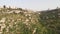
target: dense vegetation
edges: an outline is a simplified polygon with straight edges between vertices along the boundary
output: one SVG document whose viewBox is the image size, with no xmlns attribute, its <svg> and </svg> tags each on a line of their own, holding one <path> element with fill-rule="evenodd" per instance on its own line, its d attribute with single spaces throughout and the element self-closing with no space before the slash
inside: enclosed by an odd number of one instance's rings
<svg viewBox="0 0 60 34">
<path fill-rule="evenodd" d="M 57 20 L 57 15 L 56 14 L 57 10 L 48 11 L 44 12 L 45 11 L 39 12 L 42 14 L 37 13 L 33 11 L 25 10 L 20 8 L 14 9 L 10 8 L 6 8 L 4 5 L 4 8 L 1 8 L 0 13 L 0 34 L 59 34 L 60 31 L 58 30 L 60 30 L 59 23 L 60 25 L 59 21 L 60 23 L 59 18 Z"/>
</svg>

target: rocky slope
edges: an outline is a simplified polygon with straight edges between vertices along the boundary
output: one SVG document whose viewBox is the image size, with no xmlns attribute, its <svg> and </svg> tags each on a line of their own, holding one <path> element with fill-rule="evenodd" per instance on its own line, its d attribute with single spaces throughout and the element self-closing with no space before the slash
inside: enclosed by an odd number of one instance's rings
<svg viewBox="0 0 60 34">
<path fill-rule="evenodd" d="M 44 18 L 46 14 L 45 13 L 39 14 L 41 13 L 37 13 L 33 11 L 21 9 L 22 8 L 17 9 L 7 8 L 1 8 L 0 11 L 0 34 L 59 34 L 57 32 L 51 29 L 49 29 L 49 26 L 47 29 L 47 24 L 44 24 L 48 22 L 44 22 L 47 20 L 43 20 L 46 18 Z M 50 14 L 49 13 L 51 12 L 47 13 L 48 17 Z M 54 21 L 55 17 L 53 17 L 53 19 Z M 48 23 L 50 21 L 51 22 L 49 19 Z M 49 23 L 48 25 L 50 25 Z M 58 24 L 58 23 L 57 22 L 57 24 Z"/>
</svg>

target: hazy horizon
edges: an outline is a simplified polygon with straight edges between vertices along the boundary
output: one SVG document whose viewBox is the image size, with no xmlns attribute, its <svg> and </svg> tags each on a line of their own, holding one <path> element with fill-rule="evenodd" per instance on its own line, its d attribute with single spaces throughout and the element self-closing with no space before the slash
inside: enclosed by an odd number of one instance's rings
<svg viewBox="0 0 60 34">
<path fill-rule="evenodd" d="M 57 6 L 60 7 L 60 1 L 58 0 L 0 0 L 0 6 L 6 5 L 7 6 L 15 6 L 21 8 L 25 8 L 35 10 L 47 10 L 48 8 L 51 9 L 55 9 Z"/>
</svg>

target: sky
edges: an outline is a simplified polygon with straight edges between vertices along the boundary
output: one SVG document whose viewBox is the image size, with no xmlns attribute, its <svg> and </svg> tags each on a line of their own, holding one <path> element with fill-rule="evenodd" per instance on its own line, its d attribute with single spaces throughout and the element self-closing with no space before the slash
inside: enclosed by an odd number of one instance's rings
<svg viewBox="0 0 60 34">
<path fill-rule="evenodd" d="M 60 7 L 60 0 L 0 0 L 0 6 L 6 5 L 7 6 L 17 6 L 15 7 L 23 8 L 35 10 L 44 10 L 51 9 L 55 9 L 56 7 Z"/>
</svg>

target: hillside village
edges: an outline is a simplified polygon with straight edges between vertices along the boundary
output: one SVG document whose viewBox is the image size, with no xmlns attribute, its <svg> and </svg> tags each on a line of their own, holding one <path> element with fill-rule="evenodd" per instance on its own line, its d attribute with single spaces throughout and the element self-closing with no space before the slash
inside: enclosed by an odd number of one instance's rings
<svg viewBox="0 0 60 34">
<path fill-rule="evenodd" d="M 31 10 L 28 10 L 20 8 L 10 8 L 12 7 L 7 8 L 4 4 L 3 8 L 0 8 L 0 34 L 60 34 L 60 20 L 59 22 L 60 18 L 59 20 L 60 16 L 60 9 L 48 10 L 44 11 L 40 11 L 36 12 L 38 11 L 35 12 Z"/>
</svg>

